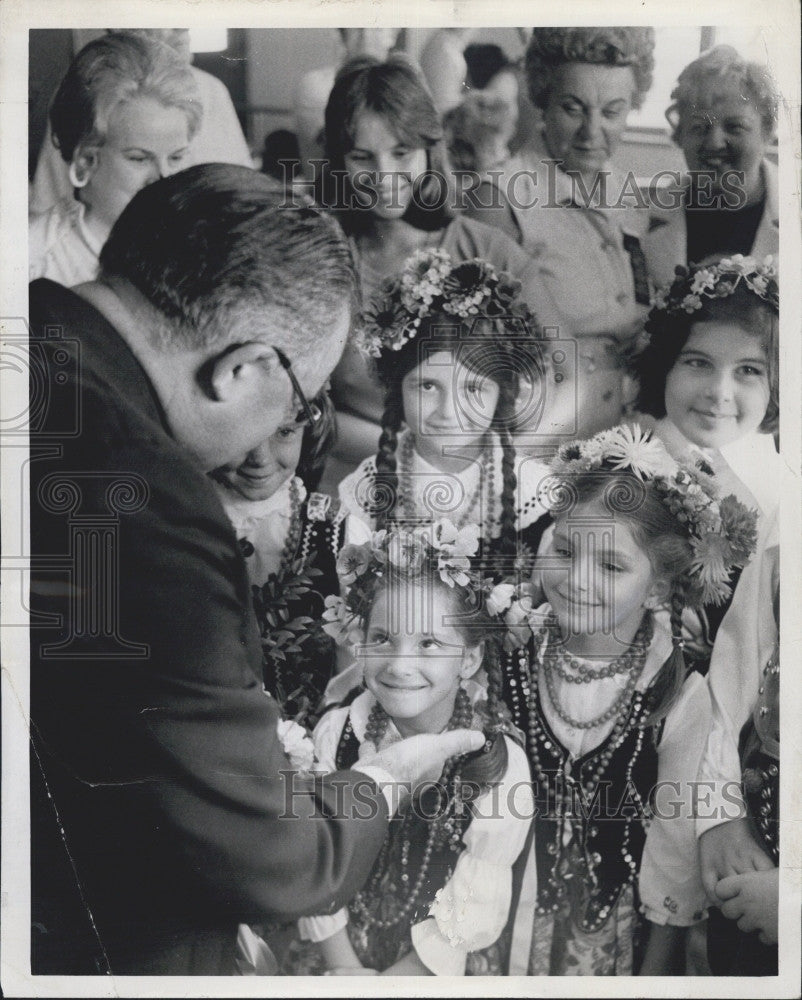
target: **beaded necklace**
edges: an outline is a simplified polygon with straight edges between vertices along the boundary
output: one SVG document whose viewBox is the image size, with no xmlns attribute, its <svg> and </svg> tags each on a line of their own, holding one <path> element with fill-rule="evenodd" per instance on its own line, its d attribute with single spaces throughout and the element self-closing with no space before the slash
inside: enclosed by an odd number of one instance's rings
<svg viewBox="0 0 802 1000">
<path fill-rule="evenodd" d="M 386 929 L 396 926 L 410 914 L 415 906 L 425 883 L 433 851 L 444 835 L 455 849 L 461 837 L 461 826 L 465 818 L 458 805 L 459 789 L 458 758 L 452 758 L 446 762 L 443 774 L 443 785 L 453 787 L 446 804 L 428 824 L 429 830 L 420 867 L 406 901 L 392 917 L 383 919 L 375 915 L 378 905 L 387 901 L 381 890 L 381 876 L 387 869 L 390 858 L 390 837 L 386 838 L 368 883 L 353 898 L 352 903 L 366 927 Z M 415 809 L 409 809 L 402 817 L 400 863 L 402 888 L 408 890 L 412 879 L 409 871 L 410 833 L 411 821 L 415 819 Z M 446 729 L 472 728 L 473 710 L 467 692 L 460 687 L 456 695 L 454 711 Z M 378 748 L 391 719 L 377 701 L 371 711 L 365 731 L 365 741 L 369 740 Z"/>
<path fill-rule="evenodd" d="M 629 872 L 623 885 L 614 886 L 606 898 L 592 897 L 581 919 L 584 930 L 597 931 L 608 918 L 624 884 L 633 884 L 637 876 L 638 862 L 630 850 L 632 824 L 638 818 L 647 829 L 651 813 L 649 804 L 642 799 L 632 780 L 633 771 L 643 749 L 646 730 L 644 723 L 649 710 L 644 692 L 635 691 L 629 711 L 621 711 L 609 736 L 589 759 L 579 766 L 546 729 L 541 714 L 538 686 L 538 662 L 535 656 L 530 672 L 525 654 L 519 653 L 520 682 L 514 684 L 510 677 L 516 710 L 520 712 L 520 694 L 525 700 L 528 712 L 527 743 L 535 784 L 547 790 L 553 778 L 556 793 L 553 807 L 548 810 L 546 817 L 555 821 L 555 839 L 545 850 L 555 858 L 547 882 L 553 901 L 548 907 L 538 903 L 537 913 L 556 912 L 564 906 L 567 898 L 565 876 L 560 869 L 566 838 L 577 844 L 582 852 L 591 890 L 598 891 L 599 879 L 595 868 L 603 861 L 601 855 L 592 849 L 592 842 L 600 831 L 591 824 L 583 836 L 583 820 L 589 820 L 587 806 L 596 792 L 615 752 L 632 733 L 636 732 L 634 749 L 628 760 L 624 776 L 625 786 L 633 798 L 640 817 L 629 810 L 623 818 L 623 833 L 618 852 Z M 559 760 L 557 774 L 547 771 L 541 762 L 540 745 Z M 544 626 L 539 633 L 541 650 L 546 641 L 548 629 Z M 572 808 L 578 797 L 582 805 L 579 816 Z M 588 764 L 594 764 L 591 771 L 586 770 Z"/>
<path fill-rule="evenodd" d="M 302 504 L 298 480 L 294 476 L 290 482 L 289 492 L 290 500 L 290 522 L 287 535 L 281 557 L 278 573 L 279 579 L 286 574 L 294 560 L 301 534 L 301 510 Z"/>
<path fill-rule="evenodd" d="M 493 525 L 495 516 L 495 477 L 494 458 L 491 445 L 486 442 L 479 457 L 479 473 L 476 487 L 465 510 L 455 521 L 455 525 L 458 529 L 475 520 L 474 511 L 478 507 L 483 496 L 487 505 L 486 525 Z M 398 473 L 398 490 L 399 510 L 404 518 L 412 520 L 417 517 L 416 505 L 412 485 L 412 467 L 414 451 L 413 435 L 408 431 L 399 450 Z M 431 517 L 430 510 L 426 516 Z"/>
<path fill-rule="evenodd" d="M 565 723 L 575 729 L 588 730 L 596 728 L 616 717 L 629 703 L 633 691 L 644 668 L 646 656 L 653 634 L 652 615 L 647 613 L 638 629 L 633 643 L 623 654 L 602 670 L 594 671 L 580 663 L 555 642 L 549 641 L 544 653 L 544 675 L 549 698 L 556 713 Z M 629 674 L 621 694 L 610 706 L 598 715 L 587 720 L 578 720 L 571 716 L 559 702 L 554 681 L 554 673 L 573 683 L 580 683 L 613 676 L 625 672 Z M 544 628 L 544 635 L 550 632 L 552 638 L 560 632 L 556 616 L 551 614 Z M 565 662 L 579 671 L 578 675 L 572 674 L 564 667 Z"/>
</svg>

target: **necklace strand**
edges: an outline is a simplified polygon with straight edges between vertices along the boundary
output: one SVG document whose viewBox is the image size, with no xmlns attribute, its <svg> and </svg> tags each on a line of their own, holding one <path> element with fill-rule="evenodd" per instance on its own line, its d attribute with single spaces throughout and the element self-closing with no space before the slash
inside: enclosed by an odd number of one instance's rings
<svg viewBox="0 0 802 1000">
<path fill-rule="evenodd" d="M 561 652 L 555 644 L 549 641 L 543 657 L 544 677 L 549 698 L 556 713 L 565 723 L 575 729 L 584 730 L 594 729 L 617 717 L 629 703 L 633 691 L 644 669 L 646 656 L 653 633 L 652 615 L 646 614 L 637 632 L 633 645 L 606 670 L 616 667 L 612 674 L 599 672 L 596 677 L 609 676 L 626 671 L 628 676 L 621 695 L 615 699 L 610 706 L 598 715 L 587 720 L 580 720 L 570 715 L 559 701 L 554 678 L 555 672 L 564 677 L 566 673 L 561 673 L 558 662 Z M 556 617 L 546 625 L 550 639 L 555 631 Z M 577 682 L 573 676 L 569 674 L 571 681 Z M 562 651 L 563 656 L 569 655 Z"/>
<path fill-rule="evenodd" d="M 451 795 L 449 806 L 428 823 L 429 829 L 423 855 L 418 873 L 406 901 L 392 918 L 378 918 L 368 905 L 368 900 L 376 898 L 381 876 L 388 860 L 388 851 L 384 849 L 374 868 L 375 873 L 367 886 L 355 895 L 352 901 L 365 925 L 387 929 L 395 926 L 408 916 L 416 904 L 425 882 L 435 844 L 448 824 L 456 795 Z M 390 718 L 377 701 L 371 710 L 366 728 L 365 741 L 370 740 L 377 749 L 386 732 Z M 463 688 L 458 689 L 453 715 L 446 729 L 471 728 L 473 712 L 469 697 Z M 409 810 L 402 819 L 402 832 L 404 836 L 401 847 L 400 865 L 401 869 L 400 879 L 404 888 L 408 888 L 410 880 L 408 869 L 411 842 L 408 831 L 409 817 L 414 816 L 415 810 Z M 443 777 L 446 784 L 453 779 L 456 784 L 460 779 L 454 773 L 457 766 L 457 758 L 451 758 L 445 765 Z"/>
<path fill-rule="evenodd" d="M 486 443 L 478 459 L 479 467 L 477 485 L 464 512 L 455 521 L 455 525 L 459 530 L 472 520 L 475 509 L 483 497 L 487 506 L 487 523 L 492 526 L 495 516 L 495 473 L 492 448 Z M 412 484 L 412 466 L 414 450 L 413 437 L 408 431 L 399 451 L 398 476 L 398 495 L 400 511 L 405 518 L 414 519 L 417 513 Z M 432 511 L 426 511 L 426 515 L 430 520 Z"/>
</svg>

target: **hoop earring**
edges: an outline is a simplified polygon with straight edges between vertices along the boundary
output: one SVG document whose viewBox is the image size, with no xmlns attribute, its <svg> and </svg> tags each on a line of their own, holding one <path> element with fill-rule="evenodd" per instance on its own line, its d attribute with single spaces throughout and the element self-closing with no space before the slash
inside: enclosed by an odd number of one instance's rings
<svg viewBox="0 0 802 1000">
<path fill-rule="evenodd" d="M 72 186 L 79 189 L 85 187 L 89 180 L 88 174 L 82 177 L 78 177 L 77 168 L 75 161 L 71 161 L 69 165 L 68 172 L 69 179 Z"/>
</svg>

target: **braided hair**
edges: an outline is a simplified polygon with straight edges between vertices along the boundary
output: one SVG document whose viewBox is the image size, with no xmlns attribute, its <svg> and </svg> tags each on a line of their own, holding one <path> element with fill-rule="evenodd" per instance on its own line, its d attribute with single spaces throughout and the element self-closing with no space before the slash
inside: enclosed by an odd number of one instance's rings
<svg viewBox="0 0 802 1000">
<path fill-rule="evenodd" d="M 385 402 L 376 462 L 376 479 L 372 494 L 372 511 L 378 528 L 385 527 L 394 517 L 398 495 L 398 481 L 396 453 L 399 433 L 404 420 L 402 386 L 404 378 L 419 365 L 424 358 L 438 351 L 456 352 L 462 344 L 465 349 L 459 352 L 460 360 L 475 372 L 494 381 L 499 386 L 499 397 L 490 427 L 498 434 L 502 446 L 501 551 L 514 557 L 517 550 L 516 504 L 517 480 L 515 471 L 516 457 L 511 431 L 519 385 L 516 361 L 510 349 L 509 334 L 503 322 L 481 317 L 466 321 L 449 314 L 432 313 L 422 319 L 417 335 L 397 350 L 385 347 L 375 361 L 376 372 L 385 392 Z"/>
<path fill-rule="evenodd" d="M 623 471 L 602 475 L 595 473 L 579 474 L 570 481 L 572 507 L 597 502 L 607 509 L 616 522 L 625 522 L 637 543 L 648 556 L 655 576 L 665 582 L 668 589 L 666 602 L 669 607 L 673 649 L 671 655 L 650 685 L 651 712 L 647 723 L 654 726 L 663 719 L 678 696 L 687 674 L 687 666 L 683 652 L 682 627 L 683 610 L 689 602 L 685 580 L 693 561 L 693 549 L 686 527 L 668 508 L 648 481 L 644 482 L 630 472 Z M 637 502 L 627 502 L 635 497 Z"/>
</svg>

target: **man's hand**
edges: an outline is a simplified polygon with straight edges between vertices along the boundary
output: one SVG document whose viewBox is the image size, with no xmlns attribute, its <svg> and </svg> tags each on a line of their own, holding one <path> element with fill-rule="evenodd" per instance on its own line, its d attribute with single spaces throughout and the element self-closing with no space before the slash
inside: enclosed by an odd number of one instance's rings
<svg viewBox="0 0 802 1000">
<path fill-rule="evenodd" d="M 738 929 L 745 933 L 758 931 L 761 942 L 768 945 L 776 944 L 778 940 L 778 912 L 779 868 L 774 868 L 770 871 L 753 871 L 727 877 L 721 880 L 716 887 L 716 892 L 722 913 L 726 918 L 737 921 Z"/>
<path fill-rule="evenodd" d="M 368 758 L 362 758 L 360 762 L 386 771 L 408 791 L 414 792 L 416 786 L 425 782 L 435 781 L 439 777 L 448 758 L 478 750 L 484 745 L 485 738 L 481 732 L 470 730 L 454 730 L 437 735 L 427 734 L 407 738 Z"/>
<path fill-rule="evenodd" d="M 717 894 L 717 884 L 721 879 L 750 872 L 770 871 L 774 866 L 771 860 L 755 839 L 750 830 L 747 819 L 730 820 L 703 833 L 699 841 L 702 881 L 710 901 L 715 905 L 720 905 L 720 900 Z"/>
</svg>

